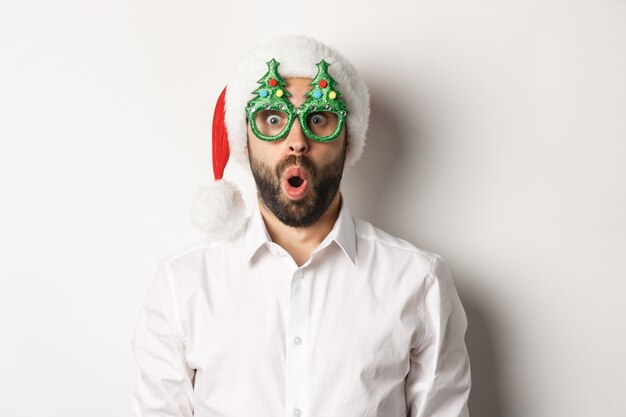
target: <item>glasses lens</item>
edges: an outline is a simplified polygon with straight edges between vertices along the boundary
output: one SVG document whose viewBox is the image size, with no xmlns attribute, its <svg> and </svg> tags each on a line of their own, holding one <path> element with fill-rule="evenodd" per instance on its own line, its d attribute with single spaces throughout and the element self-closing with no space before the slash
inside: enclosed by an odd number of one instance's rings
<svg viewBox="0 0 626 417">
<path fill-rule="evenodd" d="M 337 114 L 332 112 L 326 111 L 320 112 L 314 112 L 307 115 L 306 120 L 307 125 L 309 129 L 314 135 L 322 137 L 326 137 L 332 135 L 335 131 L 339 123 L 339 118 Z"/>
<path fill-rule="evenodd" d="M 257 128 L 261 134 L 272 137 L 280 134 L 285 128 L 289 119 L 287 114 L 283 112 L 274 110 L 260 110 L 255 114 L 254 119 Z"/>
</svg>

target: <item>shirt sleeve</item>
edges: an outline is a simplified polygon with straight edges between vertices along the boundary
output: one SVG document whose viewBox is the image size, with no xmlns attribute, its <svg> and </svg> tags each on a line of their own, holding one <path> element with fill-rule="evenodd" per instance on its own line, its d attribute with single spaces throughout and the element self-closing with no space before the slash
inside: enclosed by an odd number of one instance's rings
<svg viewBox="0 0 626 417">
<path fill-rule="evenodd" d="M 196 372 L 187 366 L 184 351 L 184 344 L 179 325 L 178 314 L 170 275 L 166 264 L 160 261 L 156 275 L 141 307 L 132 344 L 137 366 L 136 384 L 132 402 L 132 417 L 193 417 L 193 378 Z"/>
<path fill-rule="evenodd" d="M 430 273 L 425 282 L 424 297 L 420 311 L 422 329 L 421 336 L 410 352 L 410 369 L 406 379 L 406 397 L 410 417 L 469 417 L 467 405 L 471 384 L 470 365 L 464 338 L 467 327 L 467 319 L 445 261 L 439 255 L 434 262 Z"/>
</svg>

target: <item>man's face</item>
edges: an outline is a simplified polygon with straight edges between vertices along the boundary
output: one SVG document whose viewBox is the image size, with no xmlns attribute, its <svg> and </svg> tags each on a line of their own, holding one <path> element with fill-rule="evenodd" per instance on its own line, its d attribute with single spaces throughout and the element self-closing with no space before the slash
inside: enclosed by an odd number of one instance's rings
<svg viewBox="0 0 626 417">
<path fill-rule="evenodd" d="M 305 227 L 314 224 L 326 211 L 338 191 L 342 176 L 346 154 L 348 150 L 345 130 L 333 141 L 324 143 L 312 141 L 305 136 L 299 123 L 295 120 L 289 133 L 284 139 L 272 142 L 263 141 L 257 138 L 248 124 L 248 145 L 247 150 L 252 172 L 256 183 L 258 194 L 265 207 L 269 210 L 284 224 L 294 227 Z M 291 94 L 290 101 L 296 108 L 306 100 L 304 96 L 310 89 L 311 78 L 287 78 L 287 91 Z"/>
</svg>

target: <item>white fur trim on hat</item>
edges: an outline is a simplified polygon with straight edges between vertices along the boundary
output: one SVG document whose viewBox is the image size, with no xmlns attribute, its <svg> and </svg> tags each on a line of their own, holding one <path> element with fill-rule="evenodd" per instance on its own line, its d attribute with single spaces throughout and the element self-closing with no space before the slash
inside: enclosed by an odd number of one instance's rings
<svg viewBox="0 0 626 417">
<path fill-rule="evenodd" d="M 292 35 L 279 37 L 256 47 L 238 64 L 227 85 L 225 109 L 225 119 L 232 158 L 246 167 L 248 164 L 245 152 L 247 130 L 245 109 L 248 101 L 255 97 L 252 92 L 259 87 L 258 81 L 267 71 L 267 62 L 274 58 L 280 63 L 278 70 L 282 78 L 297 77 L 313 78 L 317 72 L 316 64 L 323 59 L 330 64 L 329 73 L 337 82 L 337 88 L 342 94 L 342 98 L 348 107 L 349 113 L 346 120 L 348 141 L 350 148 L 346 160 L 346 167 L 352 166 L 360 157 L 364 148 L 370 110 L 369 105 L 369 96 L 366 86 L 351 63 L 336 50 L 314 39 L 303 36 Z"/>
</svg>

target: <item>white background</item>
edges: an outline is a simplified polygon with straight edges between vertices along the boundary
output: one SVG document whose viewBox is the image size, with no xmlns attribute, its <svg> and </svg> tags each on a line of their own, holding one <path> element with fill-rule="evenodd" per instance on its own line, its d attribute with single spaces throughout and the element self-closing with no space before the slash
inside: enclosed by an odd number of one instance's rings
<svg viewBox="0 0 626 417">
<path fill-rule="evenodd" d="M 344 193 L 355 214 L 448 260 L 470 321 L 467 339 L 475 379 L 470 405 L 473 417 L 626 417 L 626 265 L 626 2 L 622 0 L 570 1 L 387 1 L 369 4 L 360 0 L 300 2 L 170 1 L 0 1 L 0 232 L 2 273 L 0 279 L 0 416 L 108 417 L 129 415 L 135 368 L 130 345 L 138 310 L 156 269 L 157 260 L 202 237 L 190 227 L 189 207 L 196 189 L 210 179 L 210 125 L 214 102 L 239 57 L 257 41 L 282 33 L 309 34 L 338 48 L 359 68 L 372 91 L 372 124 L 364 157 L 344 180 Z M 251 181 L 231 165 L 226 173 L 253 198 Z"/>
</svg>

